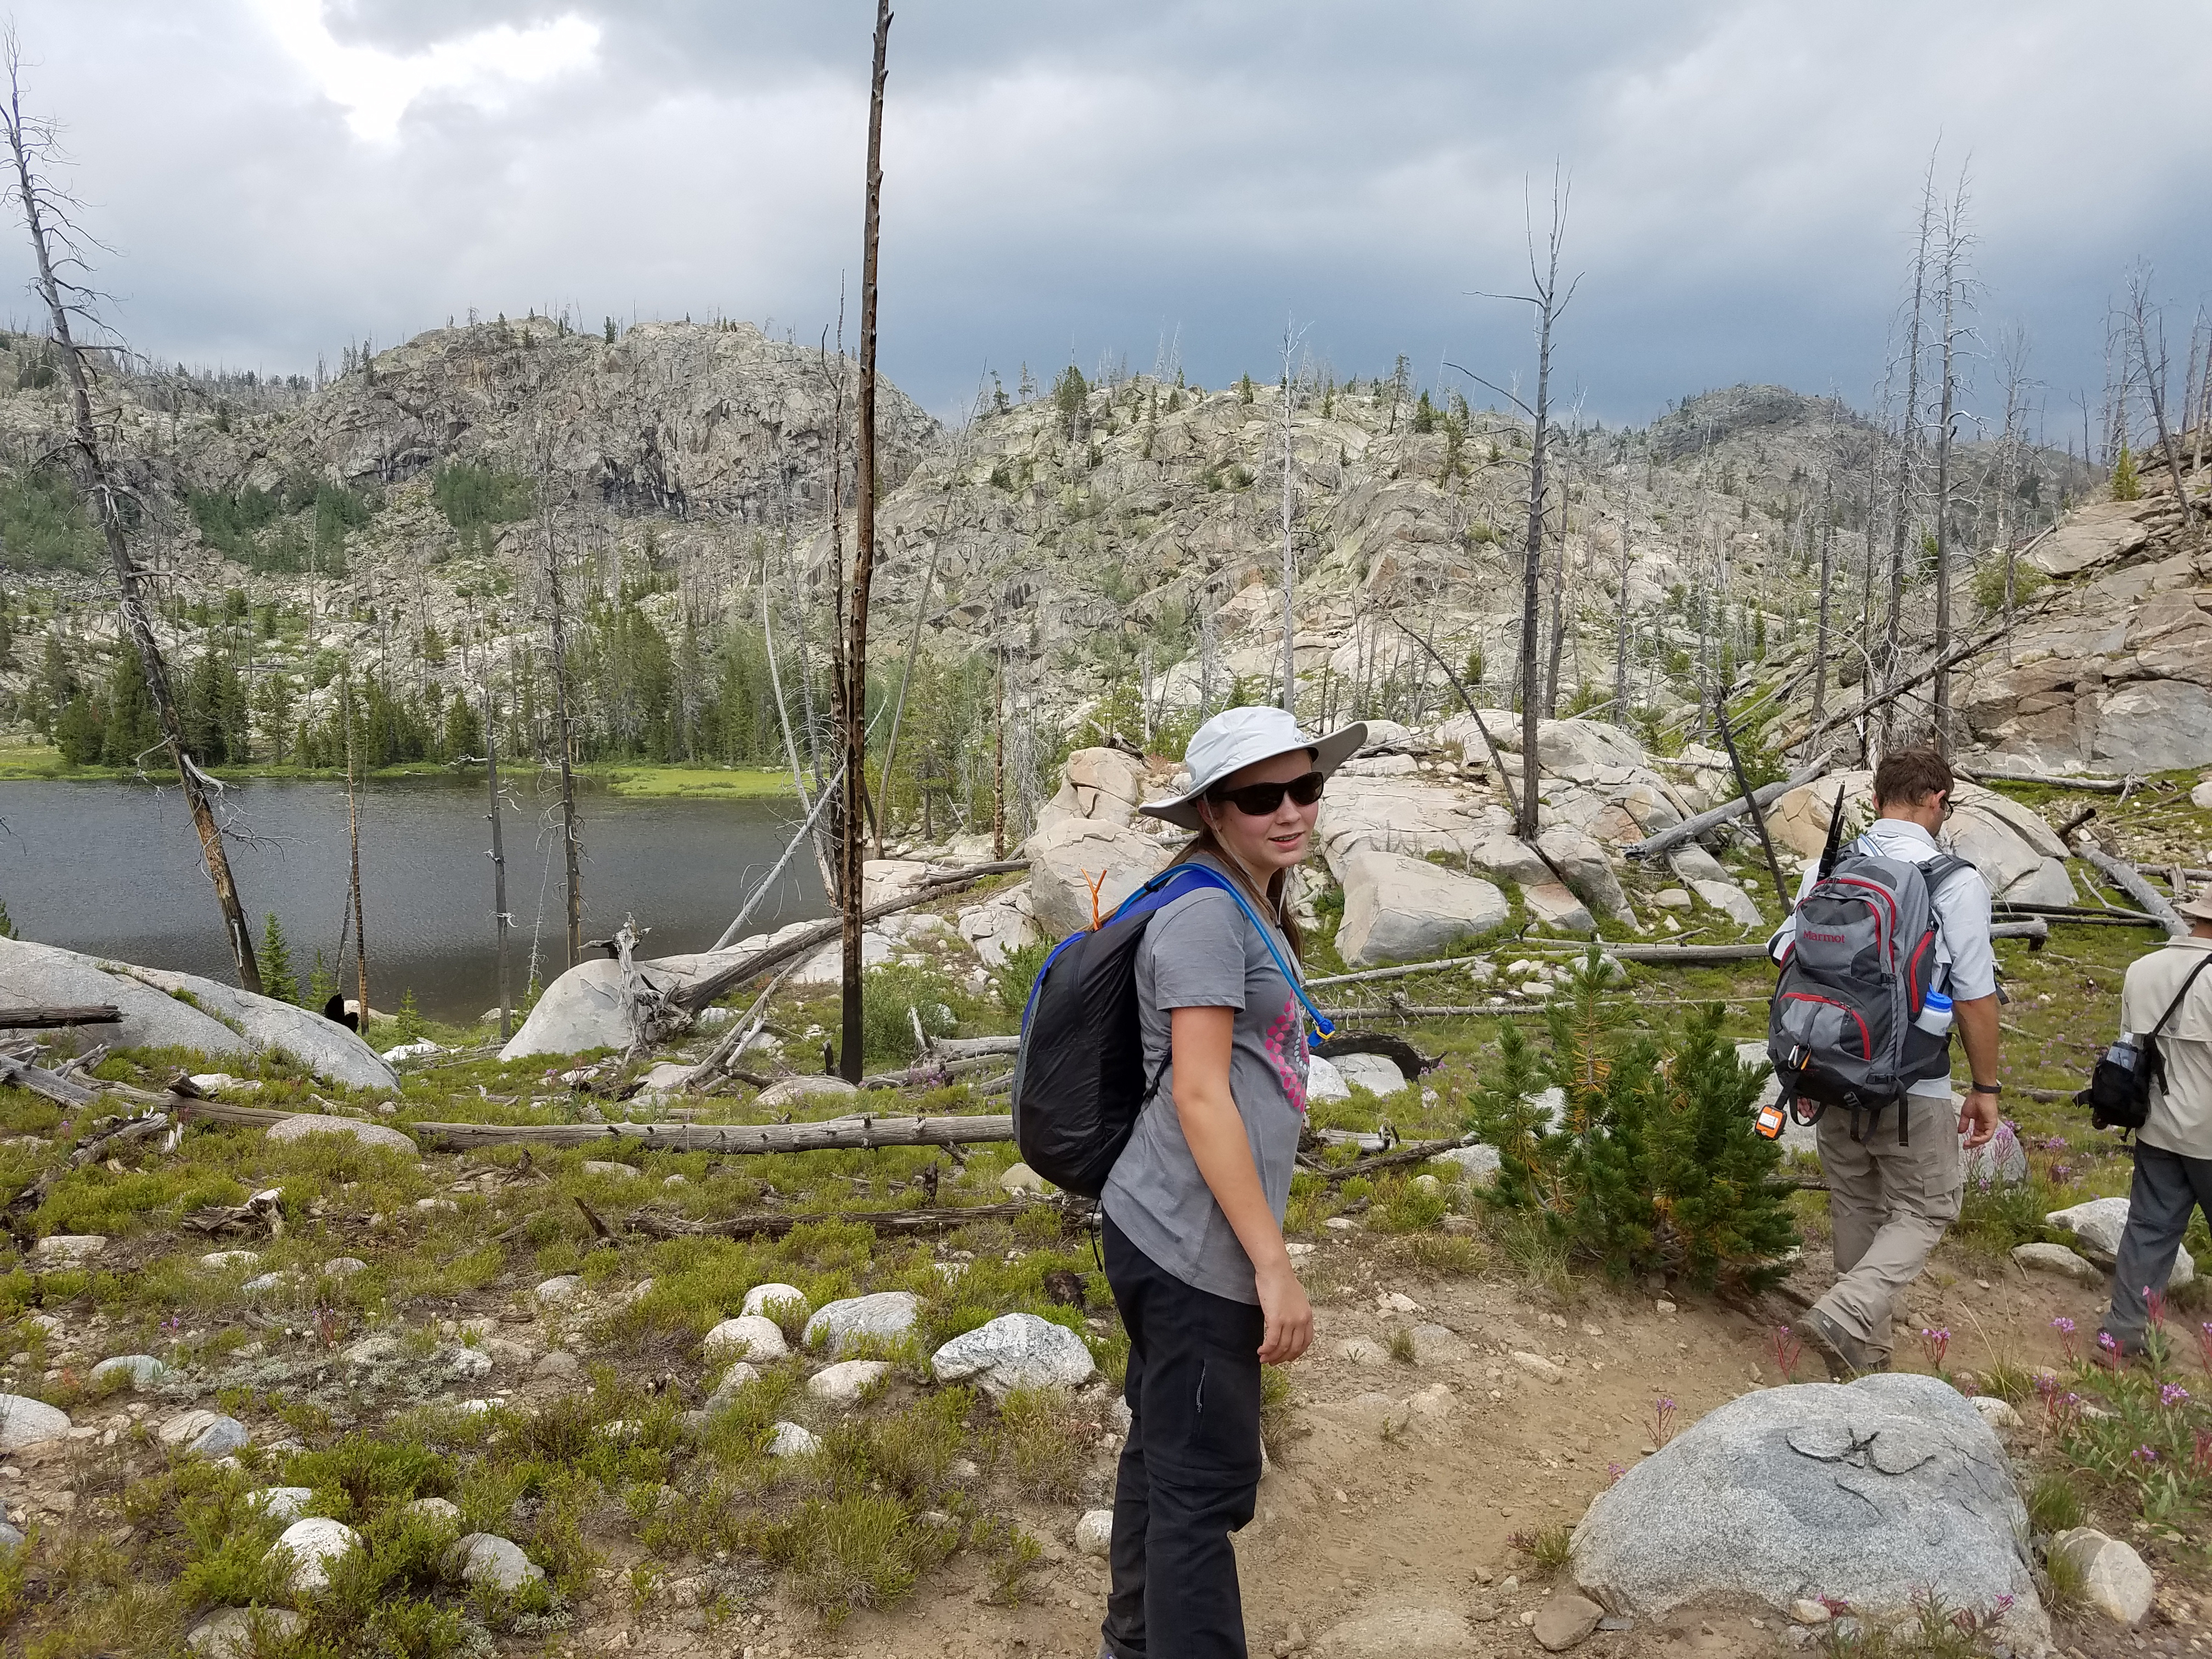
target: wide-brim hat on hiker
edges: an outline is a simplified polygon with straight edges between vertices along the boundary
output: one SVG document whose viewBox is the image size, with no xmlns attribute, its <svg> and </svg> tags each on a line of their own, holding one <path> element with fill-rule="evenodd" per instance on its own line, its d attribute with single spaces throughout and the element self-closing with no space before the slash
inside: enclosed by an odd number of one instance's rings
<svg viewBox="0 0 2212 1659">
<path fill-rule="evenodd" d="M 2208 885 L 2198 889 L 2194 896 L 2172 907 L 2179 915 L 2196 920 L 2212 921 L 2212 885 Z"/>
<path fill-rule="evenodd" d="M 1198 804 L 1206 791 L 1243 768 L 1298 750 L 1314 751 L 1316 770 L 1331 775 L 1366 742 L 1366 726 L 1356 722 L 1322 738 L 1304 733 L 1291 714 L 1278 707 L 1249 706 L 1226 709 L 1206 721 L 1189 741 L 1185 757 L 1192 781 L 1188 792 L 1176 798 L 1140 805 L 1139 811 L 1193 830 L 1204 828 Z"/>
</svg>

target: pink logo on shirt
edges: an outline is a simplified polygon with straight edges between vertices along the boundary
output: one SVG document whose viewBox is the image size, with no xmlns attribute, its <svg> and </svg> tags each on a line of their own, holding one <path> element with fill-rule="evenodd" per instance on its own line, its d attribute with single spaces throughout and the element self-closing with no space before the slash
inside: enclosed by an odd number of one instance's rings
<svg viewBox="0 0 2212 1659">
<path fill-rule="evenodd" d="M 1279 1016 L 1266 1030 L 1265 1047 L 1291 1103 L 1303 1116 L 1307 1111 L 1306 1077 L 1304 1067 L 1292 1060 L 1293 1054 L 1303 1059 L 1303 1025 L 1295 999 L 1286 1001 Z"/>
</svg>

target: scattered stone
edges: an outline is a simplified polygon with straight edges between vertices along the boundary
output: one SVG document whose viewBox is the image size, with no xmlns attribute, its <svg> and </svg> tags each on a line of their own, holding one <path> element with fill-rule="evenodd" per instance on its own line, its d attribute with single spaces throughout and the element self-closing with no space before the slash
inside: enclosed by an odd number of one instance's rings
<svg viewBox="0 0 2212 1659">
<path fill-rule="evenodd" d="M 1454 1148 L 1439 1154 L 1431 1162 L 1442 1162 L 1454 1166 L 1459 1173 L 1457 1178 L 1473 1186 L 1486 1188 L 1494 1185 L 1500 1167 L 1501 1157 L 1498 1148 L 1484 1142 L 1471 1146 Z"/>
<path fill-rule="evenodd" d="M 25 1535 L 17 1527 L 4 1522 L 0 1522 L 0 1551 L 11 1552 L 21 1547 L 26 1540 Z"/>
<path fill-rule="evenodd" d="M 702 1346 L 708 1359 L 728 1358 L 771 1361 L 784 1358 L 790 1351 L 781 1328 L 770 1319 L 758 1314 L 743 1316 L 721 1322 L 708 1334 Z"/>
<path fill-rule="evenodd" d="M 247 1492 L 244 1501 L 249 1508 L 268 1518 L 289 1523 L 303 1517 L 306 1505 L 313 1497 L 312 1489 L 300 1486 L 277 1486 L 259 1489 Z"/>
<path fill-rule="evenodd" d="M 2014 1247 L 2010 1253 L 2011 1259 L 2023 1269 L 2053 1273 L 2085 1285 L 2101 1285 L 2106 1273 L 2088 1261 L 2066 1246 L 2044 1243 L 2029 1243 Z"/>
<path fill-rule="evenodd" d="M 1512 1363 L 1525 1371 L 1547 1382 L 1558 1383 L 1563 1381 L 1565 1374 L 1562 1367 L 1547 1358 L 1531 1352 L 1514 1350 L 1510 1356 Z"/>
<path fill-rule="evenodd" d="M 1334 1055 L 1332 1062 L 1349 1086 L 1377 1096 L 1390 1096 L 1403 1091 L 1407 1082 L 1395 1061 L 1383 1054 L 1353 1053 Z"/>
<path fill-rule="evenodd" d="M 706 1409 L 710 1412 L 721 1410 L 734 1398 L 738 1389 L 759 1378 L 760 1372 L 746 1361 L 737 1361 L 726 1369 L 706 1401 Z"/>
<path fill-rule="evenodd" d="M 341 1351 L 341 1357 L 350 1364 L 366 1366 L 388 1363 L 398 1359 L 402 1355 L 403 1345 L 398 1338 L 388 1335 L 365 1337 Z"/>
<path fill-rule="evenodd" d="M 1359 1432 L 1371 1437 L 1389 1437 L 1407 1427 L 1412 1413 L 1405 1403 L 1379 1391 L 1363 1391 L 1338 1407 L 1315 1409 L 1331 1412 Z"/>
<path fill-rule="evenodd" d="M 807 1346 L 825 1348 L 833 1358 L 841 1355 L 846 1347 L 864 1340 L 902 1341 L 915 1328 L 921 1309 L 921 1297 L 908 1291 L 884 1291 L 828 1303 L 809 1319 L 803 1334 Z"/>
<path fill-rule="evenodd" d="M 812 1455 L 819 1449 L 819 1438 L 799 1425 L 780 1419 L 775 1425 L 775 1432 L 767 1449 L 769 1455 L 781 1459 Z"/>
<path fill-rule="evenodd" d="M 228 1607 L 216 1609 L 192 1628 L 185 1638 L 187 1648 L 207 1659 L 250 1659 L 293 1638 L 305 1625 L 303 1615 L 286 1608 Z"/>
<path fill-rule="evenodd" d="M 795 1306 L 800 1313 L 808 1312 L 809 1305 L 804 1293 L 791 1285 L 771 1282 L 753 1286 L 743 1299 L 741 1316 L 775 1318 L 780 1309 L 789 1317 L 789 1310 Z"/>
<path fill-rule="evenodd" d="M 1034 1314 L 1019 1312 L 1001 1316 L 945 1343 L 932 1356 L 932 1372 L 941 1383 L 973 1382 L 995 1401 L 1017 1388 L 1074 1388 L 1089 1380 L 1096 1367 L 1088 1343 L 1073 1331 Z"/>
<path fill-rule="evenodd" d="M 382 1058 L 388 1064 L 396 1064 L 405 1061 L 430 1057 L 443 1052 L 441 1046 L 427 1038 L 396 1046 L 382 1052 Z"/>
<path fill-rule="evenodd" d="M 143 1354 L 131 1354 L 104 1359 L 91 1368 L 88 1379 L 96 1385 L 113 1380 L 127 1379 L 130 1387 L 135 1389 L 144 1389 L 167 1375 L 169 1367 L 157 1357 Z"/>
<path fill-rule="evenodd" d="M 47 1440 L 58 1440 L 69 1431 L 69 1413 L 42 1401 L 33 1401 L 21 1394 L 0 1394 L 0 1453 L 19 1451 Z"/>
<path fill-rule="evenodd" d="M 1589 910 L 1565 884 L 1551 879 L 1523 886 L 1522 895 L 1523 904 L 1535 924 L 1558 931 L 1583 935 L 1595 934 L 1596 923 Z"/>
<path fill-rule="evenodd" d="M 2020 1413 L 2008 1402 L 1996 1395 L 1976 1395 L 1972 1398 L 1971 1404 L 1991 1428 L 2000 1432 L 2019 1431 L 2025 1425 Z"/>
<path fill-rule="evenodd" d="M 1547 1651 L 1563 1651 L 1583 1641 L 1595 1631 L 1605 1610 L 1583 1596 L 1565 1592 L 1548 1598 L 1536 1611 L 1533 1629 L 1537 1643 Z"/>
<path fill-rule="evenodd" d="M 542 1378 L 563 1379 L 575 1376 L 580 1370 L 580 1362 L 574 1353 L 558 1348 L 550 1350 L 538 1358 L 532 1367 L 532 1375 Z"/>
<path fill-rule="evenodd" d="M 1728 915 L 1745 933 L 1766 926 L 1756 904 L 1740 885 L 1724 879 L 1697 879 L 1690 882 L 1690 888 L 1705 904 Z"/>
<path fill-rule="evenodd" d="M 754 1100 L 755 1106 L 768 1109 L 788 1108 L 827 1100 L 842 1101 L 857 1097 L 858 1089 L 842 1079 L 815 1074 L 784 1078 L 762 1091 Z"/>
<path fill-rule="evenodd" d="M 1074 1547 L 1079 1554 L 1103 1560 L 1109 1557 L 1113 1524 L 1112 1510 L 1100 1509 L 1085 1511 L 1077 1521 L 1073 1535 Z"/>
<path fill-rule="evenodd" d="M 199 1257 L 202 1265 L 220 1270 L 226 1270 L 258 1264 L 260 1258 L 258 1252 L 243 1249 L 213 1251 Z"/>
<path fill-rule="evenodd" d="M 1752 1390 L 1719 1406 L 1599 1493 L 1573 1534 L 1574 1576 L 1582 1591 L 1621 1613 L 1655 1617 L 1698 1600 L 1747 1597 L 1781 1610 L 1804 1595 L 1808 1571 L 1817 1571 L 1821 1589 L 1874 1620 L 1907 1620 L 1928 1579 L 1930 1548 L 1940 1549 L 1946 1606 L 2004 1612 L 1995 1637 L 2017 1650 L 2041 1651 L 2049 1636 L 2024 1547 L 2027 1521 L 2002 1442 L 1966 1400 L 1938 1377 L 1899 1372 L 1870 1376 L 1847 1385 L 1804 1384 Z"/>
<path fill-rule="evenodd" d="M 2072 1559 L 2083 1573 L 2085 1598 L 2099 1611 L 2115 1622 L 2130 1627 L 2140 1622 L 2151 1608 L 2155 1589 L 2153 1574 L 2130 1545 L 2086 1527 L 2063 1531 L 2050 1542 L 2049 1552 Z"/>
<path fill-rule="evenodd" d="M 39 1238 L 31 1253 L 33 1263 L 46 1268 L 81 1264 L 95 1259 L 105 1249 L 107 1240 L 105 1236 L 55 1234 Z"/>
<path fill-rule="evenodd" d="M 1962 1161 L 1965 1181 L 1978 1188 L 2012 1187 L 2026 1182 L 2030 1170 L 2026 1148 L 2011 1123 L 2002 1121 L 1990 1140 L 1970 1151 L 1962 1148 Z"/>
<path fill-rule="evenodd" d="M 282 1272 L 272 1272 L 256 1276 L 246 1280 L 240 1287 L 242 1291 L 250 1295 L 259 1295 L 276 1291 L 290 1282 L 291 1275 Z"/>
<path fill-rule="evenodd" d="M 634 1167 L 622 1163 L 600 1160 L 585 1160 L 580 1166 L 581 1172 L 591 1176 L 627 1180 L 637 1178 L 641 1172 Z M 504 1540 L 492 1540 L 496 1542 Z"/>
<path fill-rule="evenodd" d="M 477 1532 L 460 1538 L 445 1557 L 447 1572 L 470 1584 L 488 1586 L 501 1592 L 511 1594 L 527 1583 L 544 1579 L 544 1571 L 530 1560 L 519 1546 L 501 1536 Z"/>
<path fill-rule="evenodd" d="M 1812 1626 L 1828 1623 L 1833 1616 L 1830 1609 L 1824 1602 L 1815 1599 L 1801 1597 L 1791 1601 L 1788 1608 L 1790 1618 L 1800 1625 Z"/>
<path fill-rule="evenodd" d="M 459 1344 L 441 1347 L 438 1356 L 451 1373 L 459 1378 L 473 1380 L 489 1375 L 494 1367 L 495 1361 L 491 1353 L 483 1349 Z"/>
<path fill-rule="evenodd" d="M 427 1197 L 416 1200 L 413 1207 L 419 1212 L 428 1213 L 458 1213 L 460 1206 L 458 1202 L 449 1198 L 437 1197 Z"/>
<path fill-rule="evenodd" d="M 1447 1327 L 1432 1322 L 1415 1325 L 1412 1333 L 1413 1360 L 1417 1365 L 1428 1366 L 1458 1364 L 1471 1357 L 1471 1350 L 1468 1343 Z"/>
<path fill-rule="evenodd" d="M 811 1395 L 835 1405 L 849 1406 L 858 1402 L 865 1392 L 889 1373 L 890 1367 L 886 1362 L 870 1360 L 852 1360 L 832 1364 L 808 1378 L 805 1388 Z"/>
<path fill-rule="evenodd" d="M 157 1437 L 164 1443 L 179 1449 L 186 1455 L 220 1458 L 243 1449 L 250 1441 L 250 1433 L 242 1423 L 221 1413 L 202 1408 L 185 1412 L 168 1419 L 157 1431 Z"/>
<path fill-rule="evenodd" d="M 1017 1195 L 1024 1194 L 1043 1194 L 1050 1190 L 1050 1185 L 1025 1163 L 1018 1162 L 1007 1169 L 999 1178 L 998 1184 L 1006 1193 Z"/>
<path fill-rule="evenodd" d="M 330 1259 L 322 1263 L 319 1271 L 325 1277 L 345 1278 L 368 1271 L 368 1264 L 362 1259 L 349 1256 L 342 1256 Z"/>
<path fill-rule="evenodd" d="M 292 1564 L 285 1582 L 295 1595 L 316 1593 L 328 1587 L 331 1565 L 362 1547 L 360 1534 L 351 1527 L 328 1517 L 307 1517 L 289 1525 L 270 1553 L 271 1558 L 283 1551 Z"/>
<path fill-rule="evenodd" d="M 1355 1365 L 1366 1366 L 1384 1364 L 1389 1357 L 1385 1348 L 1368 1337 L 1355 1336 L 1339 1342 L 1336 1351 L 1338 1358 Z"/>
<path fill-rule="evenodd" d="M 1474 1647 L 1472 1626 L 1458 1613 L 1435 1607 L 1384 1606 L 1354 1613 L 1321 1634 L 1316 1650 L 1325 1659 L 1461 1659 Z"/>
<path fill-rule="evenodd" d="M 1654 905 L 1663 909 L 1686 911 L 1692 908 L 1693 902 L 1690 894 L 1682 888 L 1672 887 L 1660 890 L 1652 896 L 1651 901 Z"/>
<path fill-rule="evenodd" d="M 461 1519 L 461 1512 L 459 1507 L 449 1500 L 440 1497 L 427 1497 L 413 1500 L 402 1506 L 402 1513 L 423 1516 L 438 1522 L 457 1526 Z"/>
<path fill-rule="evenodd" d="M 1662 1297 L 1655 1300 L 1654 1308 L 1656 1313 L 1662 1316 L 1671 1316 L 1676 1314 L 1678 1310 L 1676 1304 L 1668 1299 Z"/>
<path fill-rule="evenodd" d="M 583 1291 L 584 1281 L 580 1275 L 566 1274 L 546 1279 L 536 1286 L 533 1294 L 538 1303 L 548 1306 L 563 1305 L 574 1300 Z"/>
<path fill-rule="evenodd" d="M 265 1136 L 270 1141 L 289 1142 L 319 1134 L 349 1134 L 366 1146 L 382 1147 L 416 1156 L 419 1149 L 408 1135 L 386 1126 L 341 1116 L 313 1114 L 301 1114 L 290 1116 L 270 1127 Z"/>
<path fill-rule="evenodd" d="M 1350 1087 L 1344 1076 L 1333 1061 L 1320 1054 L 1310 1054 L 1308 1060 L 1307 1094 L 1309 1102 L 1350 1099 Z"/>
</svg>

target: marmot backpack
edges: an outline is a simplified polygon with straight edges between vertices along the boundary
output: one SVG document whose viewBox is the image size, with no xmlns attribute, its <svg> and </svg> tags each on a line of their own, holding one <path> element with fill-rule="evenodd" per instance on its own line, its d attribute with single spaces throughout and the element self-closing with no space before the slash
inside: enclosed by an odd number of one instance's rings
<svg viewBox="0 0 2212 1659">
<path fill-rule="evenodd" d="M 1048 1182 L 1085 1197 L 1099 1197 L 1146 1103 L 1168 1069 L 1165 1058 L 1151 1077 L 1146 1075 L 1136 986 L 1136 953 L 1152 915 L 1164 906 L 1204 886 L 1228 891 L 1266 944 L 1279 969 L 1318 1029 L 1309 1045 L 1334 1031 L 1334 1026 L 1315 1006 L 1241 890 L 1229 879 L 1206 866 L 1182 862 L 1151 878 L 1096 928 L 1070 936 L 1053 950 L 1035 981 L 1025 1008 L 1012 1087 L 1012 1113 L 1018 1147 L 1025 1164 Z"/>
<path fill-rule="evenodd" d="M 1931 1036 L 1915 1025 L 1931 986 L 1936 936 L 1933 896 L 1946 880 L 1973 866 L 1956 855 L 1941 854 L 1923 864 L 1861 852 L 1854 847 L 1824 864 L 1822 874 L 1796 909 L 1794 937 L 1784 956 L 1770 1013 L 1769 1053 L 1782 1093 L 1781 1103 L 1801 1124 L 1811 1125 L 1828 1106 L 1850 1110 L 1855 1140 L 1916 1081 L 1948 1074 L 1948 1035 Z M 1899 1140 L 1909 1145 L 1909 1114 L 1899 1111 Z"/>
</svg>

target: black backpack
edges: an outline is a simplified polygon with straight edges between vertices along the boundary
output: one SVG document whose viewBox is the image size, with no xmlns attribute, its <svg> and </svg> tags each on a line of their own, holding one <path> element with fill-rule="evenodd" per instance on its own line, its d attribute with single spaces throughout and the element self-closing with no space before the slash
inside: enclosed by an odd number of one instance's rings
<svg viewBox="0 0 2212 1659">
<path fill-rule="evenodd" d="M 1036 975 L 1025 1008 L 1012 1091 L 1015 1136 L 1023 1160 L 1047 1182 L 1084 1197 L 1098 1198 L 1146 1102 L 1168 1069 L 1165 1057 L 1151 1077 L 1146 1077 L 1135 975 L 1137 949 L 1152 914 L 1175 900 L 1208 885 L 1228 892 L 1250 921 L 1319 1031 L 1310 1043 L 1333 1032 L 1335 1027 L 1314 1005 L 1243 895 L 1231 880 L 1204 865 L 1183 862 L 1150 879 L 1095 929 L 1072 935 L 1054 948 Z"/>
<path fill-rule="evenodd" d="M 2178 1011 L 2196 978 L 2212 961 L 2212 954 L 2206 955 L 2193 966 L 2159 1021 L 2141 1039 L 2136 1062 L 2131 1067 L 2106 1055 L 2097 1060 L 2089 1086 L 2075 1096 L 2075 1103 L 2091 1109 L 2093 1126 L 2099 1128 L 2120 1128 L 2124 1133 L 2141 1129 L 2148 1118 L 2153 1082 L 2164 1085 L 2163 1060 L 2156 1039 Z"/>
</svg>

